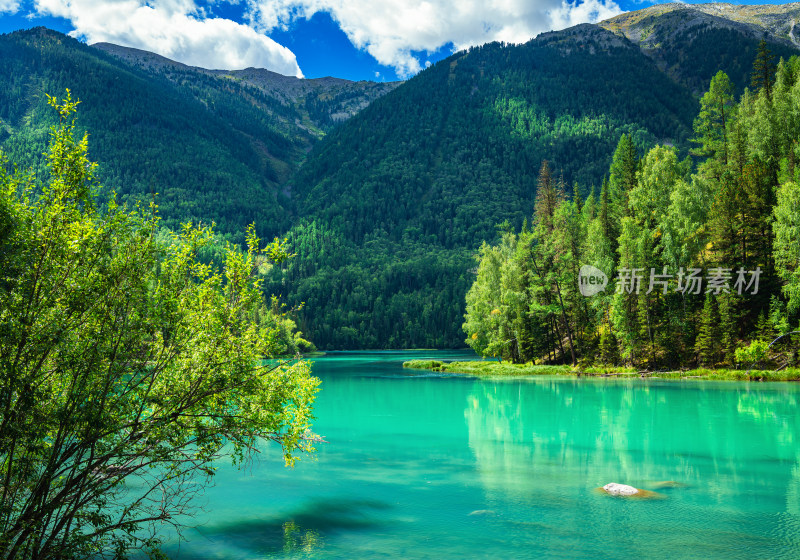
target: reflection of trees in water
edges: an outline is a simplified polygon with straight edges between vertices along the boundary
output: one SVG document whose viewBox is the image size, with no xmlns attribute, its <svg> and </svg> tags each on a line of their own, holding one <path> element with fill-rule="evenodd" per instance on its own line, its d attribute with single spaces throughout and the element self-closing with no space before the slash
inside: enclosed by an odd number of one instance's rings
<svg viewBox="0 0 800 560">
<path fill-rule="evenodd" d="M 469 432 L 469 444 L 477 460 L 479 474 L 487 492 L 510 495 L 517 499 L 549 492 L 555 500 L 612 481 L 645 486 L 659 480 L 676 480 L 704 488 L 713 501 L 728 501 L 731 493 L 747 488 L 774 491 L 776 483 L 784 496 L 798 468 L 796 446 L 800 424 L 796 411 L 798 394 L 795 388 L 783 385 L 706 384 L 625 382 L 578 380 L 535 380 L 531 382 L 477 382 L 468 398 L 465 417 Z"/>
<path fill-rule="evenodd" d="M 314 530 L 307 530 L 301 527 L 294 521 L 291 520 L 284 523 L 282 527 L 283 529 L 284 542 L 282 551 L 285 553 L 297 553 L 302 552 L 307 553 L 311 553 L 322 546 L 322 541 L 318 532 Z"/>
</svg>

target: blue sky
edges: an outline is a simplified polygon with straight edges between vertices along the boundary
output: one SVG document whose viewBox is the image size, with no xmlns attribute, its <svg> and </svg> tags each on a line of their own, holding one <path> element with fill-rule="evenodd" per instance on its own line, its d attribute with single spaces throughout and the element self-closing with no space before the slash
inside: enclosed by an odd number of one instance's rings
<svg viewBox="0 0 800 560">
<path fill-rule="evenodd" d="M 356 80 L 402 80 L 461 48 L 491 41 L 523 42 L 544 31 L 605 19 L 621 12 L 648 7 L 653 2 L 633 2 L 629 0 L 583 0 L 572 3 L 560 0 L 210 0 L 0 0 L 0 33 L 41 25 L 73 35 L 89 43 L 104 41 L 149 50 L 185 63 L 208 68 L 233 69 L 256 66 L 299 77 L 333 76 Z"/>
</svg>

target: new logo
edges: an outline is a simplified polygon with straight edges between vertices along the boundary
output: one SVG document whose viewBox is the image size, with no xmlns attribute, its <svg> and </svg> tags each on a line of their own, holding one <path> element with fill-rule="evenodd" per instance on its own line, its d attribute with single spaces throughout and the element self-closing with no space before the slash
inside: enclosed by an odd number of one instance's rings
<svg viewBox="0 0 800 560">
<path fill-rule="evenodd" d="M 586 297 L 590 297 L 605 290 L 608 283 L 608 278 L 605 273 L 593 266 L 589 265 L 584 265 L 580 267 L 578 280 L 579 282 L 579 290 L 582 295 Z"/>
</svg>

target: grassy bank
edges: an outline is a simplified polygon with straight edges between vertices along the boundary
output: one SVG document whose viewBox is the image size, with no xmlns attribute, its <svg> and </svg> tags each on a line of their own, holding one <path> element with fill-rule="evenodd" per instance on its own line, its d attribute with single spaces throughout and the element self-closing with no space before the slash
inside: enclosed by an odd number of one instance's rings
<svg viewBox="0 0 800 560">
<path fill-rule="evenodd" d="M 739 380 L 744 381 L 800 381 L 800 368 L 788 368 L 781 371 L 753 370 L 748 373 L 745 369 L 702 369 L 667 371 L 638 371 L 634 368 L 618 367 L 603 367 L 575 368 L 565 365 L 545 365 L 501 363 L 494 361 L 477 361 L 445 362 L 434 360 L 411 360 L 403 363 L 404 368 L 429 370 L 489 377 L 550 375 L 601 377 L 621 377 L 663 379 Z"/>
</svg>

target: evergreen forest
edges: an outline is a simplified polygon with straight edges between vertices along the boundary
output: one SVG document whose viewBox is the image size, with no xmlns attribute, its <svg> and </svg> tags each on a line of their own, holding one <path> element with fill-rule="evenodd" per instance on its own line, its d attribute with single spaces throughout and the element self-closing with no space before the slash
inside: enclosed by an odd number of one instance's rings
<svg viewBox="0 0 800 560">
<path fill-rule="evenodd" d="M 762 41 L 753 66 L 750 86 L 738 97 L 728 76 L 720 70 L 712 79 L 693 124 L 691 155 L 683 158 L 675 147 L 661 144 L 641 153 L 627 133 L 620 136 L 607 176 L 599 191 L 584 198 L 557 178 L 546 160 L 540 166 L 535 211 L 521 229 L 505 227 L 498 243 L 481 246 L 477 276 L 468 293 L 466 319 L 463 326 L 468 344 L 480 353 L 516 362 L 535 361 L 661 367 L 696 365 L 703 367 L 744 366 L 770 359 L 784 365 L 797 365 L 797 350 L 766 353 L 772 340 L 800 329 L 800 276 L 798 246 L 800 235 L 800 171 L 798 167 L 800 123 L 800 58 L 781 59 L 776 65 L 767 44 Z M 589 265 L 607 275 L 608 284 L 588 291 L 582 266 Z"/>
</svg>

